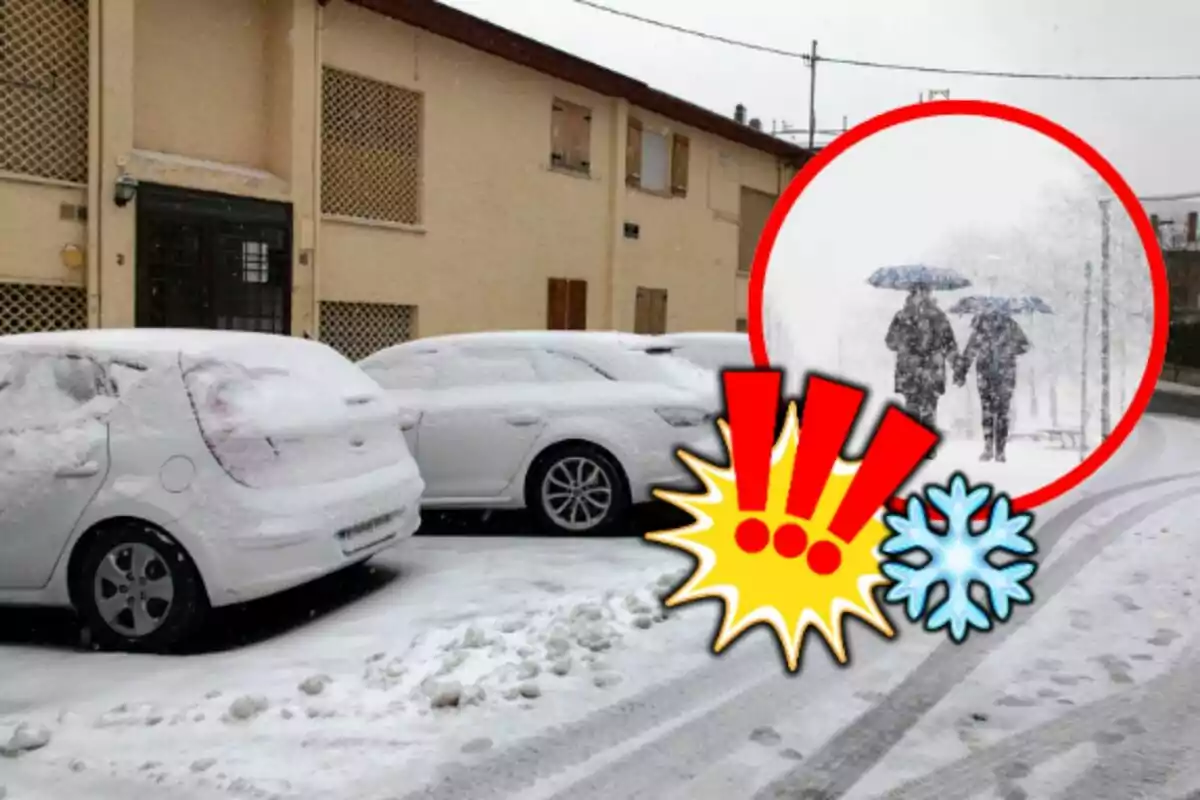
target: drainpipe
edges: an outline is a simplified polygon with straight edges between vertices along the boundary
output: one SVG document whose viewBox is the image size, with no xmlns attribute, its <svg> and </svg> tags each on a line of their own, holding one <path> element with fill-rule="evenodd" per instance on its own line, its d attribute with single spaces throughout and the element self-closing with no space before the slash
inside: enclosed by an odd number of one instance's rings
<svg viewBox="0 0 1200 800">
<path fill-rule="evenodd" d="M 607 275 L 606 298 L 608 326 L 614 330 L 620 329 L 620 316 L 618 312 L 621 238 L 623 234 L 623 212 L 625 192 L 625 153 L 627 140 L 628 110 L 628 101 L 623 98 L 615 98 L 613 109 L 613 128 L 610 140 L 609 196 L 606 218 L 607 231 L 606 242 Z"/>
<path fill-rule="evenodd" d="M 100 283 L 101 257 L 100 237 L 101 217 L 104 212 L 101 161 L 103 134 L 101 109 L 102 97 L 101 66 L 102 62 L 103 22 L 102 2 L 89 3 L 89 65 L 88 160 L 86 202 L 88 210 L 86 228 L 86 270 L 87 324 L 89 328 L 98 328 L 101 324 L 101 300 Z"/>
<path fill-rule="evenodd" d="M 320 275 L 321 253 L 320 245 L 321 235 L 321 157 L 323 91 L 322 70 L 323 58 L 322 47 L 324 23 L 324 9 L 328 0 L 319 0 L 315 12 L 313 59 L 313 124 L 311 148 L 312 180 L 312 246 L 311 257 L 312 303 L 312 338 L 320 340 Z"/>
</svg>

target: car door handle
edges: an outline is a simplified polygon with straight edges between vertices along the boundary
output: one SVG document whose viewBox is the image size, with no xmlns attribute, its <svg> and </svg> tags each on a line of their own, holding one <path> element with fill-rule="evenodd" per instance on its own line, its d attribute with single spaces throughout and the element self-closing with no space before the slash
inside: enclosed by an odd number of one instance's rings
<svg viewBox="0 0 1200 800">
<path fill-rule="evenodd" d="M 521 411 L 508 414 L 505 418 L 509 424 L 520 427 L 531 426 L 537 424 L 541 421 L 541 415 L 531 411 Z"/>
<path fill-rule="evenodd" d="M 59 478 L 84 478 L 96 476 L 100 471 L 100 465 L 94 461 L 90 461 L 80 465 L 61 468 L 55 472 L 55 476 Z"/>
</svg>

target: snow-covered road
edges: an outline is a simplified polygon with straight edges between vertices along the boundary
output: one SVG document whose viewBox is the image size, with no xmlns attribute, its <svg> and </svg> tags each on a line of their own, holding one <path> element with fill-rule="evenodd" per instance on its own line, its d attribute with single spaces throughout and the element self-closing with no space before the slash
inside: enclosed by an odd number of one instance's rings
<svg viewBox="0 0 1200 800">
<path fill-rule="evenodd" d="M 1017 610 L 1011 623 L 958 647 L 902 624 L 898 642 L 885 643 L 851 622 L 852 666 L 840 669 L 813 639 L 800 676 L 785 677 L 772 638 L 756 630 L 718 659 L 705 652 L 719 609 L 701 605 L 662 616 L 655 598 L 688 565 L 684 556 L 639 541 L 489 537 L 421 537 L 379 560 L 375 573 L 344 576 L 334 589 L 354 598 L 342 603 L 291 592 L 285 602 L 313 605 L 314 619 L 242 647 L 175 659 L 96 654 L 40 642 L 12 644 L 0 630 L 0 745 L 20 722 L 50 734 L 47 746 L 0 762 L 0 780 L 11 800 L 69 797 L 289 798 L 602 799 L 958 797 L 1180 797 L 1200 785 L 1200 735 L 1192 706 L 1200 701 L 1200 625 L 1193 501 L 1200 490 L 1200 422 L 1151 416 L 1112 462 L 1085 487 L 1040 512 L 1035 531 L 1043 555 L 1035 605 Z M 371 590 L 348 591 L 344 581 L 358 581 Z"/>
</svg>

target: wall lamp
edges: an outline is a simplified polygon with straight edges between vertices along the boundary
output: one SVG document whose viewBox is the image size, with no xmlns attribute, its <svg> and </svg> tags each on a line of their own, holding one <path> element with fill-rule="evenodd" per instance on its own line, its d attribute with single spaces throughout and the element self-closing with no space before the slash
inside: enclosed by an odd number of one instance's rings
<svg viewBox="0 0 1200 800">
<path fill-rule="evenodd" d="M 113 198 L 115 204 L 119 207 L 124 207 L 135 197 L 138 187 L 138 183 L 137 179 L 123 173 L 116 179 Z"/>
</svg>

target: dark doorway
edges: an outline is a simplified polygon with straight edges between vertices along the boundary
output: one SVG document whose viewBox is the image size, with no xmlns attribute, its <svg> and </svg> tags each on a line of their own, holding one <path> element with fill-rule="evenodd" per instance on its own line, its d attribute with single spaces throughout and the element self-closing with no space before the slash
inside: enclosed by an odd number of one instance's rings
<svg viewBox="0 0 1200 800">
<path fill-rule="evenodd" d="M 136 326 L 152 328 L 194 328 L 236 330 L 290 334 L 292 279 L 291 206 L 284 204 L 152 184 L 141 184 L 137 191 Z"/>
</svg>

